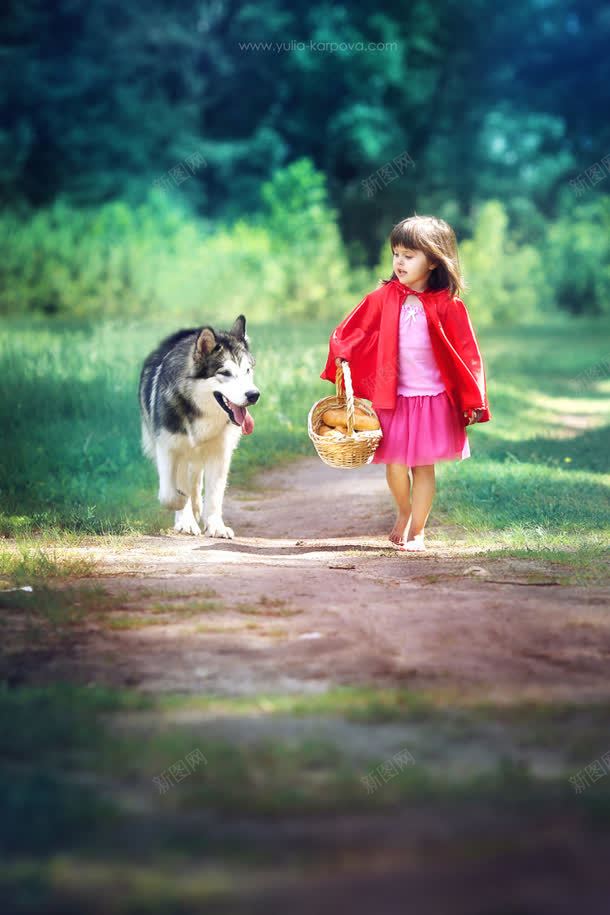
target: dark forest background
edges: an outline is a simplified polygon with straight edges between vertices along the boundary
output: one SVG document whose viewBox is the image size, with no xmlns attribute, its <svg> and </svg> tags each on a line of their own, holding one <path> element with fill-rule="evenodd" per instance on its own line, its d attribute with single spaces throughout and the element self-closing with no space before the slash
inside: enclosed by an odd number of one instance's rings
<svg viewBox="0 0 610 915">
<path fill-rule="evenodd" d="M 370 5 L 234 0 L 162 0 L 125 4 L 116 0 L 22 0 L 5 5 L 1 27 L 0 190 L 3 202 L 0 312 L 84 315 L 171 310 L 194 314 L 226 292 L 238 275 L 252 303 L 251 314 L 262 319 L 277 311 L 313 317 L 339 313 L 389 269 L 387 237 L 392 225 L 412 212 L 440 214 L 455 226 L 468 285 L 466 299 L 480 322 L 502 321 L 556 309 L 593 315 L 610 311 L 610 119 L 610 7 L 602 3 L 555 0 L 396 2 Z"/>
</svg>

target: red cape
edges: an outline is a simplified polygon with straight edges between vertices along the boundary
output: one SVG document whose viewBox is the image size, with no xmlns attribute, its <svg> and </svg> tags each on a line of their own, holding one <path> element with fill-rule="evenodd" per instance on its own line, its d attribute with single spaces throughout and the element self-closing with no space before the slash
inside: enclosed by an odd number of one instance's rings
<svg viewBox="0 0 610 915">
<path fill-rule="evenodd" d="M 393 409 L 396 405 L 398 374 L 398 340 L 400 308 L 407 294 L 414 293 L 422 302 L 427 320 L 433 350 L 449 399 L 460 412 L 477 408 L 482 410 L 479 422 L 489 421 L 492 417 L 487 399 L 485 371 L 477 340 L 465 304 L 460 298 L 451 295 L 448 288 L 418 292 L 403 284 L 397 279 L 393 279 L 366 296 L 331 334 L 326 365 L 320 377 L 335 383 L 336 357 L 349 361 L 355 396 L 370 400 L 375 409 Z"/>
</svg>

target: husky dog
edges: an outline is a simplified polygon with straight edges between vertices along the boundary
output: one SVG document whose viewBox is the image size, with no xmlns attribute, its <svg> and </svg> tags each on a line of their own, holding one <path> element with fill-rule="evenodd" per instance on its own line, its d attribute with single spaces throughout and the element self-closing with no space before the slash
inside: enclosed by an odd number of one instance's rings
<svg viewBox="0 0 610 915">
<path fill-rule="evenodd" d="M 222 519 L 222 505 L 232 454 L 242 435 L 253 433 L 254 422 L 247 408 L 258 401 L 260 393 L 254 384 L 253 374 L 254 358 L 249 349 L 245 316 L 239 315 L 229 332 L 216 331 L 210 326 L 180 331 L 165 339 L 145 361 L 140 377 L 139 394 L 142 422 L 142 446 L 145 453 L 155 462 L 159 476 L 159 500 L 164 507 L 176 511 L 174 530 L 196 535 L 201 533 L 199 520 L 208 536 L 231 538 L 235 535 Z M 205 478 L 205 498 L 201 500 Z"/>
</svg>

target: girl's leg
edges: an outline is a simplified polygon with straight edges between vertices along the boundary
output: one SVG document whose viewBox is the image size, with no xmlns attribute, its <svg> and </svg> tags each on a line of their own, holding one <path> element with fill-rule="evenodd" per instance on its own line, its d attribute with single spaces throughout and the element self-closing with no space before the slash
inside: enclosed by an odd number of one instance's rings
<svg viewBox="0 0 610 915">
<path fill-rule="evenodd" d="M 419 534 L 423 534 L 424 530 L 433 502 L 435 491 L 435 465 L 431 464 L 412 467 L 413 480 L 411 518 L 411 522 L 407 539 L 412 540 Z"/>
<path fill-rule="evenodd" d="M 397 507 L 397 516 L 395 524 L 389 536 L 390 541 L 396 544 L 401 544 L 411 511 L 410 496 L 410 483 L 408 466 L 400 464 L 386 464 L 386 476 L 387 482 Z"/>
</svg>

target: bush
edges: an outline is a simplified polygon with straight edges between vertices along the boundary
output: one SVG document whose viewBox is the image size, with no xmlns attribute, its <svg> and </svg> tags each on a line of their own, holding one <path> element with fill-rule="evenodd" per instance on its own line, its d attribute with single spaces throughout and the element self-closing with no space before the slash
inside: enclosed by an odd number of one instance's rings
<svg viewBox="0 0 610 915">
<path fill-rule="evenodd" d="M 328 207 L 325 176 L 315 171 L 309 159 L 301 159 L 275 175 L 273 179 L 263 185 L 261 195 L 265 206 L 260 219 L 273 239 L 276 262 L 286 280 L 282 299 L 275 303 L 279 311 L 304 317 L 318 317 L 337 314 L 352 308 L 362 296 L 362 290 L 369 279 L 364 270 L 351 270 L 337 224 L 336 212 Z"/>
<path fill-rule="evenodd" d="M 153 188 L 144 204 L 134 207 L 118 200 L 94 209 L 74 209 L 61 199 L 46 209 L 22 215 L 7 213 L 0 220 L 0 233 L 4 255 L 0 269 L 0 314 L 46 313 L 78 317 L 175 314 L 197 323 L 218 314 L 246 312 L 252 319 L 265 320 L 276 314 L 316 317 L 342 312 L 353 304 L 354 286 L 363 276 L 349 270 L 333 210 L 328 207 L 324 176 L 314 170 L 309 160 L 300 160 L 280 171 L 262 187 L 260 212 L 249 220 L 243 218 L 228 226 L 211 227 L 186 210 L 178 197 Z"/>
<path fill-rule="evenodd" d="M 75 209 L 61 198 L 45 210 L 5 212 L 0 218 L 3 257 L 0 266 L 0 314 L 44 314 L 71 317 L 172 316 L 195 324 L 244 311 L 253 321 L 277 318 L 340 318 L 392 271 L 387 241 L 383 246 L 380 263 L 374 271 L 350 267 L 333 208 L 329 206 L 325 178 L 308 159 L 301 159 L 276 172 L 261 188 L 260 211 L 228 225 L 212 225 L 194 216 L 178 195 L 151 188 L 145 202 L 135 207 L 119 199 L 97 208 Z M 610 311 L 610 196 L 592 193 L 581 201 L 565 190 L 560 197 L 559 216 L 551 224 L 535 221 L 536 244 L 526 241 L 534 213 L 520 205 L 523 225 L 512 228 L 502 202 L 489 200 L 475 212 L 473 236 L 460 242 L 460 255 L 467 283 L 463 296 L 477 325 L 527 321 L 558 306 L 575 313 L 601 314 Z"/>
<path fill-rule="evenodd" d="M 24 215 L 6 214 L 0 220 L 0 236 L 4 255 L 0 269 L 0 313 L 37 312 L 75 316 L 114 315 L 160 309 L 164 304 L 159 293 L 159 278 L 176 245 L 187 246 L 195 234 L 186 221 L 187 215 L 161 191 L 152 191 L 146 204 L 133 208 L 121 201 L 111 202 L 99 208 L 75 209 L 60 198 L 50 207 Z"/>
<path fill-rule="evenodd" d="M 467 286 L 462 296 L 466 302 L 477 325 L 495 323 L 525 322 L 535 317 L 537 313 L 553 307 L 552 294 L 545 280 L 541 255 L 535 246 L 516 243 L 507 232 L 508 218 L 501 202 L 493 200 L 482 205 L 476 215 L 473 237 L 462 242 L 460 246 L 460 255 Z"/>
<path fill-rule="evenodd" d="M 576 200 L 572 192 L 565 191 L 560 197 L 559 218 L 549 227 L 545 249 L 545 264 L 557 304 L 572 313 L 595 315 L 610 313 L 610 196 L 597 194 L 592 190 L 580 201 Z"/>
</svg>

